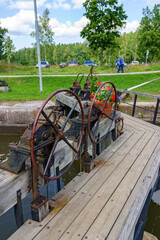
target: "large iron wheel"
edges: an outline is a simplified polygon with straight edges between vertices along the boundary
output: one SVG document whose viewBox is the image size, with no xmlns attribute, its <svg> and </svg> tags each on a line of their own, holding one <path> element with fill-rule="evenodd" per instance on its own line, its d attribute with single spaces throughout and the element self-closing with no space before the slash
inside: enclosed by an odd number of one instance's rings
<svg viewBox="0 0 160 240">
<path fill-rule="evenodd" d="M 80 148 L 83 136 L 84 126 L 84 117 L 82 105 L 78 97 L 73 91 L 66 89 L 62 89 L 52 93 L 44 102 L 38 112 L 34 122 L 32 131 L 31 140 L 31 157 L 33 165 L 37 173 L 43 178 L 48 181 L 50 180 L 54 180 L 59 178 L 65 173 L 66 173 L 73 163 L 76 158 Z M 55 137 L 53 141 L 50 153 L 43 172 L 37 167 L 39 163 L 36 158 L 37 151 L 43 147 L 41 146 L 37 146 L 35 143 L 35 135 L 36 129 L 41 122 L 42 124 L 42 117 L 45 122 L 50 125 L 53 131 Z M 57 176 L 49 177 L 45 175 L 50 167 L 51 159 L 53 162 L 53 156 L 57 145 L 62 139 L 71 149 L 74 152 L 72 161 L 69 164 L 65 170 Z M 53 117 L 54 110 L 51 110 L 50 114 L 46 110 L 47 105 L 51 99 L 55 97 L 55 96 L 60 93 L 66 93 L 75 98 L 75 102 L 73 106 L 70 110 L 65 120 L 60 128 L 57 127 L 57 121 L 59 121 L 63 113 L 59 112 L 58 113 L 58 120 L 57 118 L 54 122 Z M 65 135 L 65 129 L 68 122 L 71 116 L 77 105 L 79 105 L 80 109 L 80 113 L 82 117 L 81 131 L 80 132 L 77 147 L 72 146 L 68 140 Z"/>
<path fill-rule="evenodd" d="M 97 144 L 104 140 L 104 138 L 106 138 L 111 128 L 113 121 L 114 120 L 117 106 L 117 94 L 116 89 L 113 83 L 108 81 L 107 81 L 103 83 L 99 86 L 99 87 L 95 94 L 91 104 L 88 119 L 88 130 L 89 136 L 92 142 Z M 109 92 L 108 90 L 108 94 L 105 99 L 102 108 L 100 108 L 96 102 L 97 102 L 97 96 L 102 89 L 107 86 L 108 86 Z M 103 120 L 104 122 L 104 118 L 106 118 L 108 119 L 107 124 L 107 128 L 106 126 L 105 132 L 102 137 L 98 135 L 100 135 L 100 125 Z M 109 104 L 110 98 L 113 94 L 115 97 L 113 101 L 111 112 L 108 114 L 105 113 L 105 107 Z M 95 115 L 95 109 L 97 110 L 98 114 L 97 120 L 95 121 L 94 125 L 91 124 L 91 120 L 93 115 Z"/>
</svg>

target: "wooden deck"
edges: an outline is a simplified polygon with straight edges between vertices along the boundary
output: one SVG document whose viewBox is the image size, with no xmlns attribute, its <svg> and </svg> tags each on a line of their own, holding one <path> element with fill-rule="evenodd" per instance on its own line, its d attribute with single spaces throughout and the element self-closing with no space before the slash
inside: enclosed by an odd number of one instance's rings
<svg viewBox="0 0 160 240">
<path fill-rule="evenodd" d="M 100 240 L 104 239 L 111 240 L 132 240 L 135 228 L 137 222 L 150 191 L 154 185 L 158 177 L 160 164 L 160 128 L 156 126 L 123 114 L 124 118 L 124 133 L 103 152 L 96 159 L 96 166 L 89 174 L 85 173 L 81 173 L 74 179 L 50 201 L 50 205 L 54 208 L 46 218 L 40 223 L 29 220 L 16 232 L 8 239 L 24 239 L 28 240 L 33 239 L 71 240 L 88 239 L 93 240 L 95 239 Z"/>
</svg>

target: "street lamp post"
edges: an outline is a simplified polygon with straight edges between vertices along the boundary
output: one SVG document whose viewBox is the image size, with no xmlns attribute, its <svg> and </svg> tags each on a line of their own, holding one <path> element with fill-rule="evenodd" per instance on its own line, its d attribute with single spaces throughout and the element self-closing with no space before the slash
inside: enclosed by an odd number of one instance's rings
<svg viewBox="0 0 160 240">
<path fill-rule="evenodd" d="M 36 0 L 34 0 L 34 7 L 35 17 L 35 21 L 36 37 L 37 47 L 38 61 L 39 75 L 40 91 L 41 93 L 43 90 L 42 78 L 41 63 L 40 49 L 39 36 L 39 31 L 38 24 L 37 13 L 37 9 Z"/>
</svg>

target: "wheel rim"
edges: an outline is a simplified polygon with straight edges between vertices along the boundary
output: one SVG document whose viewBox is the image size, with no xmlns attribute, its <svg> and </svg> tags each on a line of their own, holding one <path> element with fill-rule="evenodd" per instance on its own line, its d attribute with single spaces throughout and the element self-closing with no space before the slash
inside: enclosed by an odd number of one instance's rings
<svg viewBox="0 0 160 240">
<path fill-rule="evenodd" d="M 83 136 L 84 128 L 84 117 L 82 105 L 78 97 L 73 91 L 66 89 L 62 89 L 52 93 L 44 102 L 38 112 L 34 122 L 33 127 L 31 138 L 31 157 L 32 163 L 37 173 L 43 178 L 48 181 L 57 179 L 61 177 L 64 173 L 66 173 L 73 163 L 77 156 L 78 152 L 79 152 Z M 66 120 L 61 129 L 57 129 L 55 122 L 53 124 L 49 117 L 45 112 L 45 107 L 49 101 L 59 93 L 61 93 L 64 92 L 68 93 L 72 95 L 76 98 L 76 102 L 74 105 L 74 109 L 72 108 L 69 113 L 71 116 L 72 110 L 73 112 L 78 103 L 80 107 L 80 111 L 82 118 L 81 130 L 80 133 L 79 138 L 79 142 L 77 148 L 75 148 L 72 146 L 64 135 L 64 130 L 67 123 L 69 119 L 68 115 Z M 51 126 L 56 135 L 55 140 L 53 144 L 52 149 L 50 154 L 46 165 L 47 167 L 43 173 L 39 170 L 38 165 L 38 161 L 37 163 L 36 156 L 34 138 L 36 130 L 36 128 L 42 115 L 45 119 Z M 74 154 L 72 160 L 64 171 L 57 176 L 51 177 L 49 177 L 45 176 L 44 172 L 45 172 L 45 174 L 49 167 L 51 159 L 52 158 L 58 143 L 61 139 L 62 140 L 74 151 Z"/>
</svg>

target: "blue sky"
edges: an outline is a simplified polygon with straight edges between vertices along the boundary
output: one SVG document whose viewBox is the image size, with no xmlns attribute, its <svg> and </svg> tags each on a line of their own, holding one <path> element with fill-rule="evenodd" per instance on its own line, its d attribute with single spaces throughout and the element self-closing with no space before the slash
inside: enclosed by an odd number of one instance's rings
<svg viewBox="0 0 160 240">
<path fill-rule="evenodd" d="M 37 0 L 37 11 L 41 16 L 45 8 L 48 8 L 50 12 L 50 24 L 55 34 L 54 39 L 56 44 L 61 43 L 66 43 L 83 42 L 84 40 L 80 38 L 80 32 L 87 22 L 87 19 L 83 16 L 84 10 L 82 5 L 85 0 Z M 31 47 L 34 39 L 30 37 L 30 33 L 34 30 L 35 25 L 34 8 L 33 0 L 0 0 L 0 26 L 8 29 L 8 34 L 11 38 L 17 50 L 26 47 Z M 154 4 L 160 3 L 160 0 L 119 0 L 119 4 L 123 4 L 126 13 L 128 17 L 127 22 L 126 28 L 121 31 L 129 32 L 136 30 L 142 17 L 142 9 L 148 6 L 151 10 L 154 6 Z"/>
</svg>

